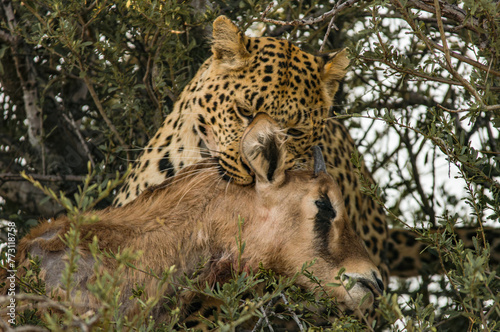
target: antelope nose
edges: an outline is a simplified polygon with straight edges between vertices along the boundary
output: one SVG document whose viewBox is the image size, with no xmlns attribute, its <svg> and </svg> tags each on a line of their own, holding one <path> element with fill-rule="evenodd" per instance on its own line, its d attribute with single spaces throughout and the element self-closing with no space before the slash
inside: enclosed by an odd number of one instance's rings
<svg viewBox="0 0 500 332">
<path fill-rule="evenodd" d="M 371 275 L 366 276 L 347 275 L 349 278 L 354 277 L 362 286 L 363 287 L 367 289 L 376 297 L 377 295 L 381 295 L 385 289 L 384 283 L 383 283 L 378 274 L 374 271 L 373 272 L 372 270 Z"/>
<path fill-rule="evenodd" d="M 375 272 L 372 272 L 372 274 L 376 282 L 378 290 L 380 293 L 381 295 L 385 289 L 384 284 L 382 281 Z"/>
</svg>

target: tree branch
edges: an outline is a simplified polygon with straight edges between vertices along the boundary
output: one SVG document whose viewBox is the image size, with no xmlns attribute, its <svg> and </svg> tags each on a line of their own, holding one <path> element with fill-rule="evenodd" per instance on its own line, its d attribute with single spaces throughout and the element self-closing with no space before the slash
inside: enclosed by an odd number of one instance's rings
<svg viewBox="0 0 500 332">
<path fill-rule="evenodd" d="M 107 116 L 103 107 L 96 92 L 95 91 L 92 83 L 86 74 L 83 78 L 86 85 L 99 112 L 101 116 L 115 136 L 118 140 L 121 145 L 127 152 L 127 156 L 128 160 L 131 160 L 128 150 L 128 146 L 122 138 L 114 125 Z M 81 72 L 85 73 L 84 68 L 80 67 Z"/>
<path fill-rule="evenodd" d="M 476 18 L 472 17 L 468 17 L 466 12 L 462 9 L 455 5 L 447 3 L 443 1 L 438 1 L 437 6 L 441 8 L 442 15 L 447 18 L 453 20 L 457 22 L 462 26 L 479 34 L 482 34 L 481 29 L 482 28 L 478 28 L 479 22 Z M 434 6 L 427 3 L 432 3 L 432 0 L 423 1 L 421 0 L 409 0 L 406 5 L 412 7 L 417 8 L 430 13 L 436 14 L 436 2 L 434 2 Z"/>
<path fill-rule="evenodd" d="M 72 112 L 67 112 L 67 114 L 62 112 L 61 111 L 62 116 L 74 131 L 79 140 L 81 145 L 85 152 L 93 168 L 95 167 L 95 163 L 93 159 L 93 157 L 80 131 L 75 122 L 71 113 Z"/>
<path fill-rule="evenodd" d="M 458 53 L 451 51 L 448 49 L 449 55 L 461 61 L 469 64 L 477 68 L 487 72 L 498 77 L 500 77 L 500 72 L 490 68 L 489 66 L 484 65 L 481 63 L 477 61 L 471 59 Z M 437 49 L 444 53 L 446 49 L 442 46 L 430 40 L 429 42 Z"/>
<path fill-rule="evenodd" d="M 428 195 L 423 188 L 424 185 L 422 184 L 421 179 L 422 178 L 419 171 L 417 163 L 418 151 L 414 154 L 413 148 L 416 142 L 411 141 L 409 133 L 410 129 L 405 128 L 402 132 L 399 133 L 401 140 L 406 146 L 406 150 L 409 156 L 409 162 L 411 167 L 412 177 L 414 181 L 415 187 L 420 197 L 420 205 L 425 214 L 429 216 L 429 222 L 434 226 L 436 226 L 436 218 L 434 209 L 433 205 L 433 197 Z M 410 185 L 408 188 L 411 193 Z"/>
<path fill-rule="evenodd" d="M 385 59 L 370 58 L 368 57 L 361 56 L 360 58 L 366 61 L 379 62 L 386 64 L 386 65 L 395 70 L 399 72 L 407 74 L 426 79 L 427 80 L 443 83 L 451 85 L 457 85 L 461 86 L 462 84 L 459 82 L 440 77 L 436 77 L 432 76 L 409 69 L 399 67 L 390 62 Z"/>
<path fill-rule="evenodd" d="M 28 137 L 31 145 L 42 157 L 42 168 L 44 174 L 45 172 L 45 148 L 43 142 L 43 115 L 42 110 L 38 104 L 39 99 L 36 80 L 37 76 L 36 70 L 32 60 L 27 55 L 22 58 L 19 54 L 18 50 L 20 43 L 15 36 L 11 45 L 11 50 L 16 70 L 17 75 L 22 87 L 24 108 L 26 113 L 26 118 L 28 125 Z M 2 4 L 7 19 L 9 30 L 15 31 L 17 24 L 11 2 L 3 1 Z"/>
<path fill-rule="evenodd" d="M 64 181 L 83 182 L 87 176 L 81 175 L 53 175 L 31 174 L 26 175 L 33 177 L 35 180 L 47 182 L 60 182 Z M 17 181 L 26 181 L 20 174 L 12 173 L 0 173 L 0 182 Z"/>
<path fill-rule="evenodd" d="M 362 0 L 349 0 L 339 5 L 335 5 L 333 9 L 315 18 L 301 19 L 294 20 L 290 21 L 284 21 L 280 20 L 270 19 L 266 17 L 268 13 L 272 8 L 274 4 L 272 1 L 261 14 L 261 16 L 259 20 L 266 23 L 270 23 L 278 25 L 284 25 L 299 26 L 310 25 L 318 23 L 323 21 L 330 17 L 337 15 L 340 12 L 352 6 Z"/>
<path fill-rule="evenodd" d="M 482 99 L 482 98 L 474 87 L 461 76 L 456 70 L 451 62 L 451 58 L 450 51 L 448 47 L 441 17 L 441 11 L 440 7 L 439 0 L 434 0 L 436 16 L 441 38 L 443 45 L 443 52 L 445 56 L 448 71 L 473 95 L 483 108 L 486 107 Z"/>
</svg>

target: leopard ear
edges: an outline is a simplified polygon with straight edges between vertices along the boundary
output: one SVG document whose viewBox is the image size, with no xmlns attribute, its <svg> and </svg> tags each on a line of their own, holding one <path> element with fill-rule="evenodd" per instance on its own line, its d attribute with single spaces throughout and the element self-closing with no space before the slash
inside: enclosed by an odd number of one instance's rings
<svg viewBox="0 0 500 332">
<path fill-rule="evenodd" d="M 226 16 L 220 16 L 213 22 L 213 43 L 212 50 L 214 59 L 220 62 L 220 64 L 227 66 L 230 69 L 239 69 L 246 65 L 246 61 L 249 57 L 249 53 L 245 46 L 246 38 L 242 32 Z"/>
<path fill-rule="evenodd" d="M 328 59 L 326 63 L 323 68 L 322 79 L 325 83 L 327 94 L 333 98 L 339 87 L 339 83 L 344 77 L 347 72 L 347 68 L 350 62 L 347 56 L 347 49 L 343 49 L 339 51 L 329 54 L 327 58 Z"/>
</svg>

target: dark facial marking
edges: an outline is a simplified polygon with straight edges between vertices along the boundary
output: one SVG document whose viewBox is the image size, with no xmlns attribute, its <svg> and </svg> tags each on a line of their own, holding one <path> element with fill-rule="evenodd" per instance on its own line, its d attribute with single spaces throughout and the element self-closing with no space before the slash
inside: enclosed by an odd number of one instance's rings
<svg viewBox="0 0 500 332">
<path fill-rule="evenodd" d="M 317 241 L 317 245 L 319 245 L 319 249 L 325 253 L 329 252 L 328 251 L 328 247 L 329 243 L 328 239 L 332 224 L 332 221 L 336 218 L 336 213 L 326 193 L 322 193 L 319 200 L 315 201 L 316 206 L 318 207 L 318 211 L 315 218 L 314 226 L 314 230 L 316 234 Z"/>
</svg>

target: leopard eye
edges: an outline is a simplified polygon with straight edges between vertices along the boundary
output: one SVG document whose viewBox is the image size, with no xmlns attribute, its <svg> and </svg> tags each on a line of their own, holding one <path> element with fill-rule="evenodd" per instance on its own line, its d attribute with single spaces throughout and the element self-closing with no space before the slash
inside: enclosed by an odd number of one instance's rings
<svg viewBox="0 0 500 332">
<path fill-rule="evenodd" d="M 253 112 L 250 110 L 246 108 L 240 107 L 236 107 L 237 111 L 241 116 L 250 120 L 254 119 L 253 118 Z"/>
<path fill-rule="evenodd" d="M 306 134 L 302 131 L 294 128 L 290 128 L 287 130 L 287 134 L 290 136 L 295 137 L 301 137 L 305 135 Z"/>
</svg>

